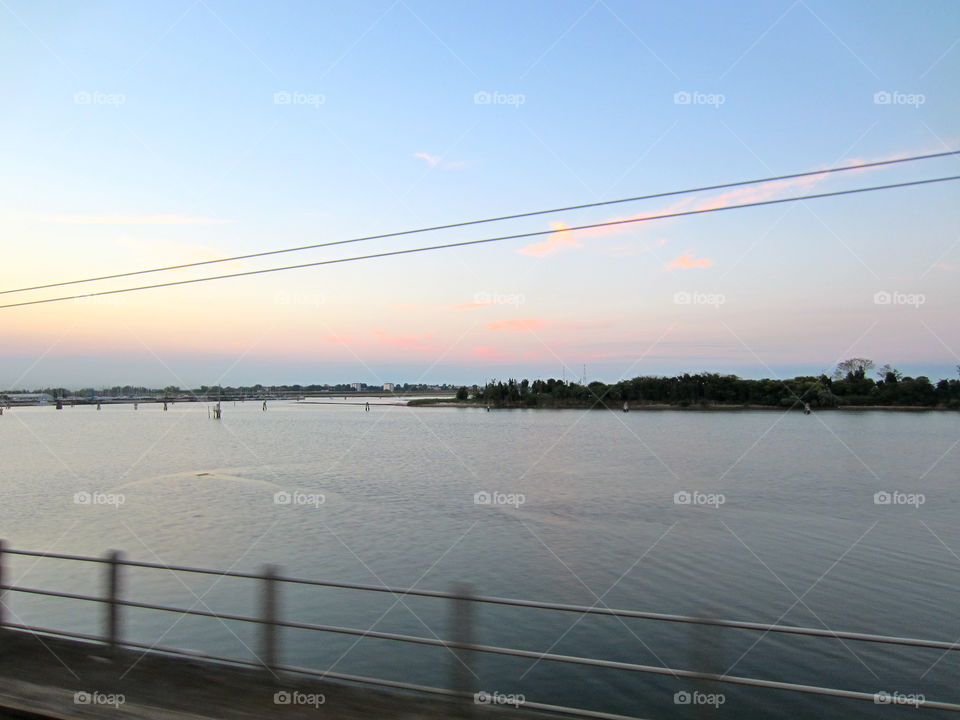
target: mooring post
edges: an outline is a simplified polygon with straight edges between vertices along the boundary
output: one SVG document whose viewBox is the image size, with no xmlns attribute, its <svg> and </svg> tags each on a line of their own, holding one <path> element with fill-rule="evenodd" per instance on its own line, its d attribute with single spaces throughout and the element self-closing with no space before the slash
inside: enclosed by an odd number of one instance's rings
<svg viewBox="0 0 960 720">
<path fill-rule="evenodd" d="M 119 648 L 121 636 L 121 625 L 119 600 L 122 590 L 120 572 L 123 555 L 121 551 L 113 550 L 107 554 L 107 564 L 106 627 L 105 638 L 111 650 L 115 651 Z"/>
<path fill-rule="evenodd" d="M 278 570 L 277 565 L 267 564 L 264 568 L 262 576 L 262 632 L 261 661 L 267 670 L 273 673 L 278 664 L 277 623 L 277 583 Z"/>
<path fill-rule="evenodd" d="M 6 599 L 5 572 L 6 556 L 5 552 L 6 548 L 6 541 L 0 538 L 0 630 L 4 629 L 6 618 Z"/>
<path fill-rule="evenodd" d="M 451 689 L 456 692 L 460 706 L 460 716 L 464 718 L 472 718 L 474 708 L 473 681 L 476 677 L 471 668 L 471 654 L 469 649 L 473 644 L 473 617 L 472 587 L 466 583 L 455 583 L 452 587 L 450 626 L 452 642 L 456 644 L 452 651 L 451 668 Z"/>
</svg>

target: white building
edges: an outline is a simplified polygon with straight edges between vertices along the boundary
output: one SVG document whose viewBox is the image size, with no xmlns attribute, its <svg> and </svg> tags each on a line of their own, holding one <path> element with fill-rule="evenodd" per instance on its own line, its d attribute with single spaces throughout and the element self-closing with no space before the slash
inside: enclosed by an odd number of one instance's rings
<svg viewBox="0 0 960 720">
<path fill-rule="evenodd" d="M 393 392 L 395 388 L 395 383 L 391 383 L 387 382 L 389 383 L 383 383 L 382 389 L 387 392 Z"/>
<path fill-rule="evenodd" d="M 351 383 L 350 385 L 353 390 L 357 391 L 361 391 L 363 388 L 363 383 Z"/>
</svg>

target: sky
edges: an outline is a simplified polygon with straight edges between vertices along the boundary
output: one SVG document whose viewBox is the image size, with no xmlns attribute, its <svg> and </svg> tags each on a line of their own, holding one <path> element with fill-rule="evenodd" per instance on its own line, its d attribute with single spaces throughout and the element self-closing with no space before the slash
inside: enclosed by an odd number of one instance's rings
<svg viewBox="0 0 960 720">
<path fill-rule="evenodd" d="M 138 1 L 74 3 L 4 0 L 0 4 L 0 288 L 4 290 L 269 250 L 960 148 L 960 4 L 948 0 L 642 3 L 630 1 L 426 2 L 412 0 L 348 2 Z M 543 234 L 493 243 L 0 310 L 0 388 L 409 382 L 470 384 L 511 377 L 617 378 L 705 371 L 771 378 L 825 372 L 845 357 L 860 356 L 933 378 L 956 377 L 960 356 L 960 183 L 951 182 L 575 231 L 577 225 L 960 174 L 960 155 L 940 159 L 514 220 L 52 289 L 0 295 L 2 304 L 522 233 Z"/>
</svg>

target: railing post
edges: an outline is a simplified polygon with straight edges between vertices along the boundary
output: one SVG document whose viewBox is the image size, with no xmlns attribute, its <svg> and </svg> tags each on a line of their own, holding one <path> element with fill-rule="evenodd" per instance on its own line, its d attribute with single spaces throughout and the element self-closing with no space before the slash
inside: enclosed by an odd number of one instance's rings
<svg viewBox="0 0 960 720">
<path fill-rule="evenodd" d="M 121 628 L 120 607 L 118 603 L 122 590 L 120 571 L 123 555 L 121 551 L 113 550 L 108 553 L 107 558 L 106 618 L 105 639 L 112 651 L 116 651 L 119 647 L 121 639 Z"/>
<path fill-rule="evenodd" d="M 5 582 L 6 573 L 5 572 L 6 557 L 5 553 L 6 547 L 6 541 L 0 538 L 0 631 L 4 628 L 6 621 L 6 607 L 5 605 L 7 597 Z"/>
<path fill-rule="evenodd" d="M 278 570 L 276 565 L 266 564 L 263 571 L 262 600 L 262 612 L 261 661 L 269 672 L 273 673 L 278 664 L 277 622 L 277 580 Z"/>
<path fill-rule="evenodd" d="M 455 583 L 452 587 L 451 611 L 450 622 L 451 640 L 459 646 L 453 649 L 451 663 L 451 689 L 458 693 L 461 706 L 461 716 L 467 718 L 472 717 L 474 708 L 474 674 L 471 667 L 472 654 L 468 648 L 473 645 L 473 616 L 472 587 L 465 583 Z"/>
<path fill-rule="evenodd" d="M 723 629 L 715 625 L 698 625 L 692 624 L 690 628 L 691 634 L 691 664 L 693 668 L 702 672 L 724 674 L 727 664 L 724 660 Z M 723 695 L 724 684 L 702 679 L 693 684 L 693 688 L 705 694 Z M 700 702 L 695 704 L 693 717 L 707 720 L 715 715 L 717 706 L 708 702 Z M 704 618 L 717 618 L 721 615 L 711 607 L 705 607 L 700 616 Z"/>
</svg>

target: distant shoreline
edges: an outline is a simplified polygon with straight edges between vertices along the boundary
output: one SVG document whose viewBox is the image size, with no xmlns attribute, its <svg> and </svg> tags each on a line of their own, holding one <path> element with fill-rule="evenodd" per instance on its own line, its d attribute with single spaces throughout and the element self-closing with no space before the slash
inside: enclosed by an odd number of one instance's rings
<svg viewBox="0 0 960 720">
<path fill-rule="evenodd" d="M 629 411 L 750 411 L 754 410 L 773 411 L 802 411 L 802 406 L 789 407 L 769 405 L 749 405 L 715 404 L 705 405 L 693 404 L 685 406 L 677 404 L 657 404 L 629 403 L 628 407 Z M 825 411 L 856 411 L 871 410 L 920 412 L 933 411 L 958 412 L 956 408 L 937 406 L 871 405 L 840 405 L 829 407 L 815 407 L 810 409 L 814 412 Z M 622 406 L 608 405 L 602 403 L 584 404 L 569 403 L 546 406 L 502 405 L 489 405 L 490 410 L 594 410 L 623 411 Z M 405 403 L 409 407 L 433 407 L 485 409 L 488 405 L 469 401 L 459 402 L 445 400 L 436 402 L 416 399 Z"/>
</svg>

